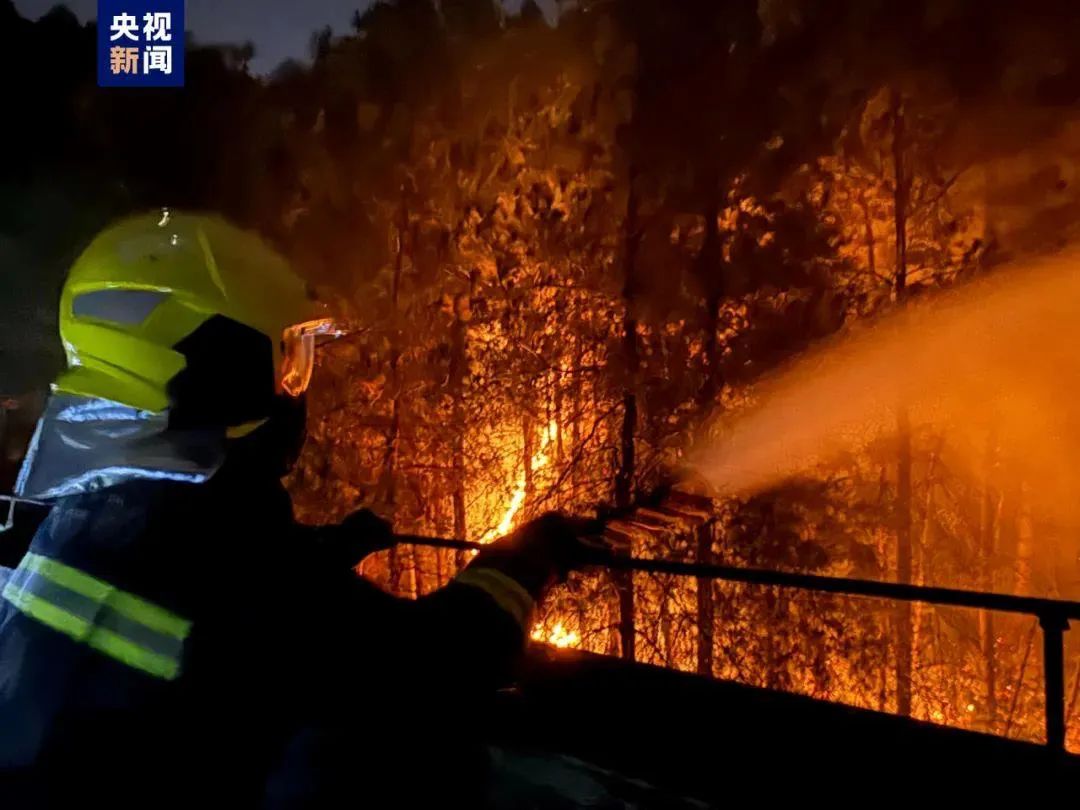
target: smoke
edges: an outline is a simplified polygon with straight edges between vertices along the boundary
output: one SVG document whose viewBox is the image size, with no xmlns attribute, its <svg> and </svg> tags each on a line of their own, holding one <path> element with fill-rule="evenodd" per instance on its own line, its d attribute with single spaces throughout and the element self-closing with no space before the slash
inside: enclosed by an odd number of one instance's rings
<svg viewBox="0 0 1080 810">
<path fill-rule="evenodd" d="M 759 384 L 754 391 L 756 405 L 745 412 L 716 422 L 709 441 L 692 453 L 691 464 L 722 494 L 752 494 L 835 458 L 840 454 L 895 435 L 900 405 L 907 408 L 913 426 L 931 429 L 946 437 L 949 448 L 973 471 L 980 470 L 989 442 L 995 447 L 998 459 L 1029 486 L 1034 505 L 1060 520 L 1072 522 L 1080 518 L 1077 494 L 1080 484 L 1080 251 L 1072 251 L 998 272 L 994 276 L 945 293 L 848 334 L 806 356 Z"/>
</svg>

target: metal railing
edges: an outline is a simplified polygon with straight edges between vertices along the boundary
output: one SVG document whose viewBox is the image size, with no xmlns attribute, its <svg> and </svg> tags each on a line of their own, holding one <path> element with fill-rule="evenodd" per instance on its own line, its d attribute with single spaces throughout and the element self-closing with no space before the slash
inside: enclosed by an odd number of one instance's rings
<svg viewBox="0 0 1080 810">
<path fill-rule="evenodd" d="M 693 577 L 765 586 L 774 586 L 854 596 L 989 610 L 1037 617 L 1043 636 L 1046 747 L 1055 752 L 1065 752 L 1066 722 L 1064 662 L 1064 634 L 1071 620 L 1080 619 L 1080 602 L 1067 601 L 957 589 L 736 567 L 713 564 L 636 557 L 598 552 L 588 564 L 609 569 Z M 412 535 L 398 535 L 399 543 L 444 548 L 479 551 L 484 545 L 468 541 Z"/>
</svg>

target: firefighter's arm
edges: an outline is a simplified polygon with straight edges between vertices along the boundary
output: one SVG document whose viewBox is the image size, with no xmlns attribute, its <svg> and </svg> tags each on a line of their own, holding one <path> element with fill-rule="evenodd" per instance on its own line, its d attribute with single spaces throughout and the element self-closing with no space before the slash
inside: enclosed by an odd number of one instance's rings
<svg viewBox="0 0 1080 810">
<path fill-rule="evenodd" d="M 323 563 L 336 568 L 354 569 L 367 555 L 392 547 L 396 542 L 391 525 L 369 509 L 361 509 L 347 516 L 341 523 L 317 526 L 306 526 L 297 524 L 297 530 L 304 534 L 306 553 L 312 554 Z"/>
<path fill-rule="evenodd" d="M 534 613 L 550 586 L 562 579 L 579 558 L 578 523 L 552 513 L 532 522 L 483 551 L 448 585 L 415 601 L 388 595 L 360 577 L 352 579 L 333 613 L 341 622 L 341 633 L 354 637 L 356 648 L 342 648 L 330 656 L 338 659 L 331 669 L 349 678 L 391 677 L 398 687 L 410 682 L 431 698 L 437 693 L 460 698 L 489 691 L 506 684 L 524 647 Z M 354 663 L 359 669 L 350 676 L 346 674 Z M 353 654 L 362 646 L 364 655 Z"/>
<path fill-rule="evenodd" d="M 521 527 L 518 531 L 485 549 L 443 589 L 410 604 L 415 636 L 423 641 L 414 648 L 420 666 L 441 671 L 442 677 L 459 689 L 492 689 L 506 684 L 525 645 L 536 609 L 552 586 L 561 581 L 581 559 L 583 547 L 578 539 L 584 531 L 581 522 L 550 513 Z"/>
</svg>

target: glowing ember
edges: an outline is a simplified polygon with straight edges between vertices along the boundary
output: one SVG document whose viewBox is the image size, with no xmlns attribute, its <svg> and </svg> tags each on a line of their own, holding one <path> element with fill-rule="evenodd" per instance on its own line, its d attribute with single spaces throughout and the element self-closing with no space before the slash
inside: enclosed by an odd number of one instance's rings
<svg viewBox="0 0 1080 810">
<path fill-rule="evenodd" d="M 525 471 L 523 468 L 518 475 L 515 486 L 513 495 L 507 508 L 497 526 L 487 531 L 479 540 L 483 543 L 488 543 L 511 532 L 514 527 L 514 521 L 524 504 L 526 495 L 526 478 Z M 556 421 L 551 421 L 545 428 L 542 435 L 539 450 L 531 457 L 531 468 L 534 474 L 545 468 L 549 462 L 549 449 L 556 435 L 558 427 Z"/>
<path fill-rule="evenodd" d="M 577 647 L 581 640 L 579 633 L 572 630 L 566 630 L 561 622 L 557 622 L 546 635 L 543 626 L 535 626 L 531 634 L 532 640 L 545 643 L 560 648 Z"/>
</svg>

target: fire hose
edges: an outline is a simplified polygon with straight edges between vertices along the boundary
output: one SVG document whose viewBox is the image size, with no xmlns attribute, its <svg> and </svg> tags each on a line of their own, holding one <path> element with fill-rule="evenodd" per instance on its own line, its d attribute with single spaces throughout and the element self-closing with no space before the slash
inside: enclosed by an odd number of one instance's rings
<svg viewBox="0 0 1080 810">
<path fill-rule="evenodd" d="M 1043 616 L 1050 607 L 1066 616 L 1080 619 L 1080 602 L 1049 600 L 1031 596 L 992 593 L 941 587 L 740 567 L 695 561 L 687 561 L 633 556 L 588 542 L 592 547 L 581 567 L 721 580 L 751 585 L 793 588 L 849 596 L 930 603 L 976 609 L 989 609 L 1011 613 Z M 487 548 L 485 544 L 458 539 L 401 534 L 395 536 L 400 544 L 438 548 L 477 551 Z"/>
<path fill-rule="evenodd" d="M 920 602 L 1042 616 L 1046 611 L 1047 600 L 1035 597 L 1004 594 L 987 594 L 968 590 L 849 578 L 731 566 L 698 560 L 692 561 L 634 556 L 621 549 L 614 548 L 600 536 L 595 534 L 582 538 L 586 548 L 580 567 L 584 569 L 596 569 L 712 579 L 751 585 L 793 588 L 849 596 Z M 409 534 L 395 534 L 396 544 L 479 552 L 488 546 L 482 543 L 461 539 Z M 627 508 L 602 510 L 597 520 L 604 525 L 627 519 L 638 509 L 656 507 L 672 493 L 672 488 L 665 484 Z M 1065 610 L 1068 617 L 1080 620 L 1080 603 L 1053 601 L 1054 609 Z M 7 500 L 12 511 L 16 501 L 47 506 L 47 504 L 29 499 L 0 496 L 0 502 Z M 7 520 L 0 522 L 0 531 L 11 526 L 10 511 Z"/>
<path fill-rule="evenodd" d="M 637 557 L 612 548 L 595 535 L 584 539 L 587 549 L 581 567 L 718 580 L 760 586 L 784 587 L 850 596 L 929 603 L 976 609 L 985 609 L 1050 618 L 1080 620 L 1080 602 L 1042 599 L 1038 597 L 973 591 L 940 587 L 730 566 L 706 562 Z M 488 546 L 481 543 L 460 539 L 408 534 L 394 534 L 397 544 L 479 552 Z M 12 511 L 15 501 L 47 506 L 42 502 L 0 495 L 0 502 L 7 500 Z M 620 519 L 627 510 L 617 510 L 603 515 L 603 519 Z M 0 524 L 0 531 L 11 526 L 11 515 Z M 655 502 L 660 498 L 652 497 L 649 502 Z"/>
</svg>

